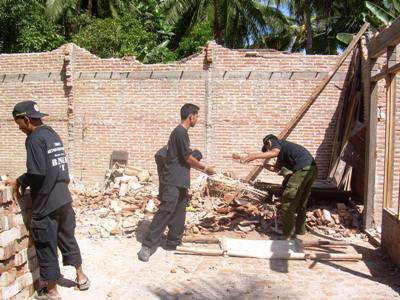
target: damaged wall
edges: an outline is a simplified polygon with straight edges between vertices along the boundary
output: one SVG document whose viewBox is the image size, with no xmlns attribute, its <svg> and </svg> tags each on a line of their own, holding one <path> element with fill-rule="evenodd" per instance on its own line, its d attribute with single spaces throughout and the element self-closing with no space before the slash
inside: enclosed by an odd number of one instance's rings
<svg viewBox="0 0 400 300">
<path fill-rule="evenodd" d="M 41 110 L 50 114 L 46 121 L 60 133 L 70 158 L 71 172 L 76 179 L 88 183 L 101 181 L 109 164 L 110 155 L 113 150 L 128 150 L 131 164 L 155 171 L 154 152 L 167 142 L 169 133 L 179 121 L 179 108 L 183 103 L 192 102 L 201 106 L 199 124 L 190 131 L 192 147 L 200 149 L 210 162 L 225 170 L 232 170 L 243 177 L 253 168 L 235 163 L 226 158 L 233 152 L 250 151 L 260 151 L 262 137 L 268 133 L 278 134 L 306 100 L 323 77 L 337 62 L 338 56 L 327 56 L 291 54 L 268 50 L 247 51 L 226 49 L 211 42 L 203 52 L 173 64 L 144 65 L 131 58 L 119 59 L 101 59 L 73 44 L 68 44 L 48 53 L 0 55 L 0 116 L 1 120 L 0 171 L 15 176 L 24 170 L 25 154 L 24 137 L 12 120 L 11 111 L 15 102 L 26 99 L 34 99 L 40 104 Z M 326 178 L 329 165 L 339 103 L 342 96 L 348 64 L 348 59 L 291 134 L 289 140 L 302 144 L 316 156 L 320 178 Z M 13 153 L 12 158 L 4 153 Z M 269 175 L 265 171 L 262 176 Z"/>
</svg>

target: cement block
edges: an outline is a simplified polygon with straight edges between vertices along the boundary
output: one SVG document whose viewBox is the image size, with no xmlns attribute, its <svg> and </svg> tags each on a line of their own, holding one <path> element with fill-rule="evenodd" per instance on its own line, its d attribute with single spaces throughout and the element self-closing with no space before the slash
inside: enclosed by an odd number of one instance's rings
<svg viewBox="0 0 400 300">
<path fill-rule="evenodd" d="M 106 80 L 111 79 L 112 73 L 113 72 L 96 72 L 94 79 L 99 80 L 99 79 L 102 80 Z"/>
</svg>

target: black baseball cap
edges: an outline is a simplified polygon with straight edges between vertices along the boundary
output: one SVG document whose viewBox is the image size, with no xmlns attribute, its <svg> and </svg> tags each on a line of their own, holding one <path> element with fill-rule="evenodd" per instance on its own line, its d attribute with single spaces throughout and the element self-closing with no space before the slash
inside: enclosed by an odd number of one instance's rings
<svg viewBox="0 0 400 300">
<path fill-rule="evenodd" d="M 25 101 L 17 103 L 14 107 L 12 114 L 14 118 L 19 117 L 25 117 L 25 116 L 36 119 L 39 119 L 43 117 L 48 116 L 48 114 L 42 113 L 40 112 L 39 107 L 36 102 L 29 100 L 30 101 Z"/>
<path fill-rule="evenodd" d="M 266 135 L 263 139 L 263 146 L 261 150 L 262 152 L 266 152 L 268 151 L 267 146 L 267 142 L 271 139 L 278 139 L 275 135 L 271 134 Z"/>
</svg>

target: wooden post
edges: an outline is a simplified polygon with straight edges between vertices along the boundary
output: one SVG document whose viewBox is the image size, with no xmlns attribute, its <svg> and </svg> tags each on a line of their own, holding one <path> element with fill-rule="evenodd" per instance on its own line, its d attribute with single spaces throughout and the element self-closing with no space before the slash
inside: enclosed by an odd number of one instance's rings
<svg viewBox="0 0 400 300">
<path fill-rule="evenodd" d="M 395 113 L 395 98 L 396 82 L 394 74 L 387 74 L 387 78 L 386 78 L 388 90 L 387 91 L 386 120 L 385 143 L 385 163 L 384 184 L 383 207 L 386 208 L 392 208 L 393 182 L 394 151 Z M 393 47 L 388 47 L 387 54 L 387 68 L 395 61 L 396 54 L 395 47 L 391 46 Z"/>
<path fill-rule="evenodd" d="M 358 43 L 360 39 L 368 28 L 370 24 L 365 23 L 347 48 L 342 54 L 334 67 L 315 89 L 309 98 L 301 107 L 294 117 L 290 120 L 282 131 L 278 136 L 279 139 L 284 139 L 288 137 L 291 132 L 309 109 L 336 73 L 348 56 Z M 246 183 L 247 182 L 253 181 L 261 172 L 264 166 L 257 166 L 249 173 L 245 179 Z"/>
<path fill-rule="evenodd" d="M 373 227 L 374 198 L 375 194 L 375 183 L 376 161 L 376 145 L 377 123 L 377 115 L 378 87 L 377 82 L 371 82 L 371 68 L 376 64 L 376 59 L 371 60 L 368 56 L 366 63 L 364 83 L 364 98 L 367 106 L 368 115 L 366 119 L 367 123 L 366 144 L 367 145 L 366 150 L 365 180 L 364 199 L 364 230 Z"/>
</svg>

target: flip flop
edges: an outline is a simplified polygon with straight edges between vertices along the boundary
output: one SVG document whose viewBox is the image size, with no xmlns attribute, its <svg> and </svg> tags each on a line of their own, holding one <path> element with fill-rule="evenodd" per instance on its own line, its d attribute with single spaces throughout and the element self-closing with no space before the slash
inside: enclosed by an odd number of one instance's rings
<svg viewBox="0 0 400 300">
<path fill-rule="evenodd" d="M 89 289 L 90 288 L 90 284 L 91 284 L 89 279 L 88 276 L 86 282 L 79 284 L 78 282 L 78 278 L 75 279 L 77 280 L 75 280 L 77 288 L 81 291 L 84 291 Z"/>
</svg>

